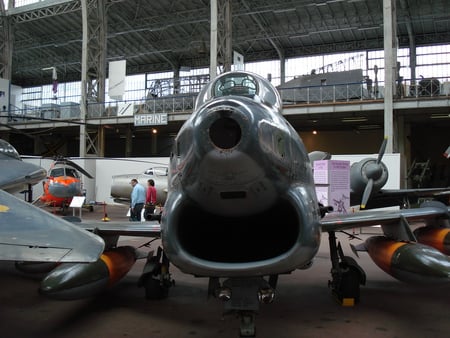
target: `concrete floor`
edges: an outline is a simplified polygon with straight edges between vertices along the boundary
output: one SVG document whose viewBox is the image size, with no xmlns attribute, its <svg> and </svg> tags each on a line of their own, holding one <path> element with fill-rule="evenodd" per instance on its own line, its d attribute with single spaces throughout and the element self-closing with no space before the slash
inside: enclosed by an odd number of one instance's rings
<svg viewBox="0 0 450 338">
<path fill-rule="evenodd" d="M 0 262 L 0 337 L 120 337 L 184 338 L 189 337 L 210 338 L 239 337 L 239 321 L 236 317 L 222 314 L 223 306 L 216 298 L 207 299 L 207 280 L 185 275 L 172 266 L 170 271 L 177 284 L 170 290 L 168 299 L 157 301 L 145 300 L 143 289 L 136 286 L 145 261 L 139 260 L 123 280 L 111 289 L 92 299 L 73 301 L 57 301 L 44 298 L 37 293 L 40 278 L 26 276 L 16 270 L 11 262 Z M 308 270 L 299 270 L 279 278 L 278 291 L 274 304 L 262 305 L 256 320 L 257 338 L 338 337 L 403 337 L 438 338 L 450 336 L 450 287 L 415 287 L 406 285 L 388 276 L 374 264 L 366 254 L 360 255 L 358 262 L 367 273 L 367 284 L 361 288 L 361 302 L 353 307 L 342 307 L 333 298 L 327 286 L 330 268 L 328 239 L 325 233 L 322 246 L 312 267 Z M 117 221 L 122 219 L 126 222 L 126 209 L 107 206 L 108 216 Z M 125 244 L 138 246 L 146 242 L 145 238 L 125 237 L 121 241 Z M 103 209 L 96 206 L 93 213 L 83 212 L 83 218 L 102 219 Z M 345 253 L 351 255 L 347 237 L 340 235 Z M 360 237 L 367 237 L 366 233 Z"/>
</svg>

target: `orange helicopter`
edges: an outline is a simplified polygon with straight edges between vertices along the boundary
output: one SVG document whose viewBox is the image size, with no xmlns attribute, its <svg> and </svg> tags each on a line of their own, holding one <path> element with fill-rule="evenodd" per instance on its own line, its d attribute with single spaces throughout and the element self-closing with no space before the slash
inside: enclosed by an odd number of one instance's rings
<svg viewBox="0 0 450 338">
<path fill-rule="evenodd" d="M 51 207 L 60 207 L 63 213 L 67 210 L 74 196 L 83 196 L 81 174 L 82 174 L 89 178 L 93 178 L 89 173 L 73 161 L 65 158 L 59 157 L 52 164 L 48 172 L 47 179 L 43 183 L 43 193 L 40 199 L 40 201 Z"/>
</svg>

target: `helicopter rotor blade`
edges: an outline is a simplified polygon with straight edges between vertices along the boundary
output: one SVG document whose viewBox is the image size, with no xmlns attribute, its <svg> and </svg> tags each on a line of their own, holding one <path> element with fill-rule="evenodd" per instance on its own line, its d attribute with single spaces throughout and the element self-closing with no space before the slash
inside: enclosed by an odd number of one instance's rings
<svg viewBox="0 0 450 338">
<path fill-rule="evenodd" d="M 93 176 L 91 175 L 84 169 L 80 166 L 74 162 L 70 160 L 66 159 L 65 162 L 66 163 L 71 166 L 72 166 L 83 174 L 89 178 L 93 179 Z"/>
</svg>

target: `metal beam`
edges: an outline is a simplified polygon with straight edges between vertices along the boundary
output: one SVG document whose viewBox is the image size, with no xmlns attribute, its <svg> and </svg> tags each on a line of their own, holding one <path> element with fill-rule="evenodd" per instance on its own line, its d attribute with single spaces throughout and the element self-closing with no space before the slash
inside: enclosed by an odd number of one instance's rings
<svg viewBox="0 0 450 338">
<path fill-rule="evenodd" d="M 105 4 L 106 0 L 96 0 L 94 3 L 87 0 L 82 0 L 83 39 L 82 40 L 82 61 L 81 102 L 80 106 L 81 110 L 81 120 L 85 123 L 87 115 L 93 115 L 96 110 L 103 112 L 103 106 L 105 101 L 106 61 L 106 32 L 107 28 L 105 8 Z M 87 132 L 85 124 L 83 122 L 80 126 L 80 156 L 85 156 L 89 154 L 98 155 L 98 148 Z M 96 140 L 99 138 L 95 137 L 92 139 Z"/>
</svg>

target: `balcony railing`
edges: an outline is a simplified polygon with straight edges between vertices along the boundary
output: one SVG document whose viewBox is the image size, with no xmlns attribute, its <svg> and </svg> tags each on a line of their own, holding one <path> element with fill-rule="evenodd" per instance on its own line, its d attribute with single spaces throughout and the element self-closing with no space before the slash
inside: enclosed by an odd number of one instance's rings
<svg viewBox="0 0 450 338">
<path fill-rule="evenodd" d="M 359 83 L 351 83 L 328 85 L 283 88 L 279 90 L 283 103 L 285 107 L 292 105 L 325 104 L 365 101 L 384 99 L 384 84 L 366 81 Z M 194 108 L 197 93 L 191 94 L 175 95 L 132 101 L 118 101 L 106 103 L 88 103 L 87 119 L 95 119 L 113 117 L 124 117 L 136 114 L 167 113 L 167 114 L 190 113 Z M 80 105 L 72 102 L 57 104 L 45 104 L 40 107 L 33 107 L 27 106 L 22 109 L 13 109 L 1 115 L 7 119 L 8 124 L 53 120 L 68 120 L 80 118 Z M 441 79 L 423 79 L 399 81 L 396 84 L 394 99 L 399 100 L 414 99 L 418 100 L 431 98 L 448 97 L 450 93 L 450 82 L 449 78 Z"/>
</svg>

